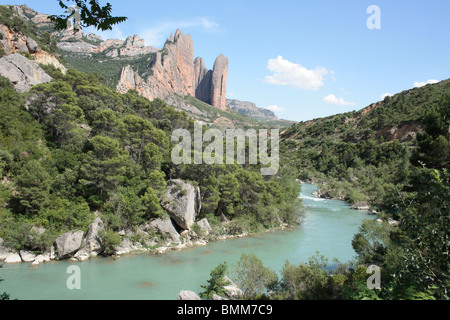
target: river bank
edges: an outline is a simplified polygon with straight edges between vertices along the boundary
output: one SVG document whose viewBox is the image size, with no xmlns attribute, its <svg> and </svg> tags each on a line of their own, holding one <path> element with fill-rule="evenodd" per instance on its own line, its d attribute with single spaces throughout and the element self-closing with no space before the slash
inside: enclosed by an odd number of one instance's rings
<svg viewBox="0 0 450 320">
<path fill-rule="evenodd" d="M 172 240 L 164 240 L 164 235 L 173 235 L 173 230 L 161 229 L 161 221 L 151 222 L 158 227 L 162 237 L 152 237 L 145 231 L 148 230 L 148 226 L 142 226 L 136 231 L 123 231 L 119 234 L 122 236 L 121 244 L 115 247 L 115 252 L 111 254 L 103 254 L 99 237 L 99 231 L 104 223 L 100 219 L 96 219 L 90 226 L 86 236 L 80 231 L 73 231 L 62 235 L 55 241 L 55 245 L 47 252 L 39 253 L 24 250 L 16 251 L 3 245 L 3 241 L 0 237 L 0 260 L 7 264 L 26 263 L 36 267 L 42 263 L 57 261 L 82 262 L 99 256 L 117 259 L 126 255 L 148 254 L 161 255 L 171 251 L 179 251 L 191 248 L 204 246 L 217 241 L 223 241 L 248 237 L 257 236 L 262 234 L 286 230 L 296 227 L 291 225 L 283 224 L 278 227 L 274 227 L 261 231 L 253 232 L 246 232 L 238 234 L 227 234 L 225 225 L 222 225 L 222 231 L 218 234 L 213 234 L 206 218 L 201 220 L 196 224 L 202 227 L 197 228 L 197 233 L 192 230 L 184 230 L 179 236 L 175 236 Z M 136 242 L 131 241 L 134 237 L 142 239 Z M 142 240 L 143 236 L 147 236 L 147 241 Z M 202 232 L 203 236 L 197 234 Z M 163 222 L 167 225 L 168 221 Z M 61 241 L 65 241 L 64 243 L 60 244 Z"/>
<path fill-rule="evenodd" d="M 301 194 L 305 209 L 305 215 L 301 225 L 297 227 L 274 232 L 266 232 L 240 238 L 236 237 L 221 241 L 210 242 L 204 246 L 187 247 L 181 250 L 169 250 L 162 254 L 131 254 L 123 255 L 118 259 L 111 257 L 102 257 L 92 258 L 81 263 L 75 263 L 68 260 L 52 263 L 45 263 L 35 266 L 28 263 L 6 264 L 0 270 L 0 275 L 5 281 L 1 283 L 1 291 L 7 292 L 13 299 L 28 300 L 118 300 L 172 300 L 177 298 L 182 288 L 188 288 L 196 292 L 202 292 L 202 287 L 210 277 L 210 271 L 225 261 L 230 267 L 238 262 L 243 253 L 253 253 L 263 261 L 264 265 L 274 270 L 281 270 L 286 261 L 294 264 L 305 262 L 319 251 L 321 255 L 344 262 L 351 260 L 356 256 L 351 244 L 354 234 L 358 232 L 361 222 L 369 217 L 366 212 L 349 209 L 349 205 L 341 201 L 317 199 L 311 196 L 311 192 L 316 190 L 315 186 L 304 185 Z M 73 265 L 80 267 L 81 283 L 81 290 L 70 290 L 65 286 L 69 276 L 66 271 Z"/>
</svg>

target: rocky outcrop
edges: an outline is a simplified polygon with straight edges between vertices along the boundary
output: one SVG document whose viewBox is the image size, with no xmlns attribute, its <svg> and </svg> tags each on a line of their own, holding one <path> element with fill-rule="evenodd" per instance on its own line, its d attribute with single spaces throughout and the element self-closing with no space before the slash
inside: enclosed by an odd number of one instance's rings
<svg viewBox="0 0 450 320">
<path fill-rule="evenodd" d="M 207 70 L 203 59 L 198 57 L 194 60 L 193 42 L 191 36 L 183 34 L 179 29 L 174 35 L 172 34 L 165 44 L 162 50 L 158 51 L 153 59 L 148 71 L 140 75 L 133 71 L 130 66 L 123 67 L 121 77 L 117 89 L 119 93 L 125 93 L 132 89 L 137 91 L 143 96 L 151 100 L 156 98 L 164 99 L 175 94 L 181 96 L 190 95 L 215 107 L 221 109 L 226 109 L 226 87 L 228 72 L 228 60 L 224 55 L 220 55 L 216 60 L 213 70 Z M 129 37 L 128 42 L 132 42 Z"/>
<path fill-rule="evenodd" d="M 214 68 L 212 73 L 211 86 L 211 105 L 219 109 L 224 110 L 226 109 L 226 87 L 228 72 L 228 67 L 229 61 L 224 55 L 220 55 L 216 60 L 214 64 Z"/>
<path fill-rule="evenodd" d="M 234 99 L 227 99 L 226 102 L 227 107 L 239 113 L 249 117 L 253 119 L 260 120 L 278 120 L 278 118 L 273 111 L 266 109 L 262 108 L 258 108 L 254 103 L 246 101 L 242 101 Z"/>
<path fill-rule="evenodd" d="M 145 41 L 137 35 L 132 36 L 134 37 L 128 36 L 123 45 L 119 50 L 119 55 L 125 57 L 132 57 L 140 55 L 147 54 L 158 51 L 159 50 L 155 48 L 150 46 L 145 46 Z"/>
<path fill-rule="evenodd" d="M 232 299 L 238 299 L 243 295 L 243 291 L 227 276 L 226 275 L 223 279 L 229 283 L 227 286 L 224 286 L 225 291 L 228 297 Z"/>
<path fill-rule="evenodd" d="M 6 77 L 14 84 L 15 90 L 23 93 L 29 90 L 32 86 L 37 85 L 43 83 L 49 82 L 53 79 L 35 62 L 30 60 L 19 54 L 14 54 L 6 56 L 0 59 L 0 75 Z"/>
<path fill-rule="evenodd" d="M 211 225 L 210 227 L 209 221 L 205 218 L 197 222 L 197 224 L 200 228 L 201 231 L 206 235 L 208 235 L 212 230 Z"/>
<path fill-rule="evenodd" d="M 359 202 L 357 203 L 356 203 L 350 207 L 350 209 L 357 210 L 370 210 L 370 207 L 368 203 L 364 202 Z"/>
<path fill-rule="evenodd" d="M 6 26 L 0 24 L 0 48 L 4 50 L 5 55 L 10 55 L 18 53 L 24 54 L 28 54 L 37 64 L 51 65 L 61 70 L 65 74 L 67 70 L 66 69 L 55 56 L 52 55 L 41 49 L 36 41 L 30 37 L 17 32 Z"/>
<path fill-rule="evenodd" d="M 24 250 L 18 251 L 22 261 L 25 262 L 34 262 L 36 258 L 36 255 L 32 252 Z"/>
<path fill-rule="evenodd" d="M 168 212 L 170 216 L 176 223 L 179 227 L 189 231 L 194 224 L 197 215 L 200 210 L 200 192 L 199 188 L 192 185 L 181 180 L 172 180 L 169 184 L 165 193 L 164 199 L 162 203 L 163 208 Z"/>
<path fill-rule="evenodd" d="M 171 220 L 169 218 L 165 219 L 160 218 L 153 221 L 149 224 L 149 228 L 152 229 L 160 234 L 169 238 L 174 242 L 177 243 L 181 243 L 180 239 L 180 235 L 177 231 Z"/>
<path fill-rule="evenodd" d="M 118 92 L 125 93 L 131 90 L 135 90 L 142 96 L 148 99 L 153 100 L 153 96 L 150 89 L 139 75 L 132 70 L 131 66 L 125 66 L 122 70 L 120 79 L 117 88 Z"/>
<path fill-rule="evenodd" d="M 11 264 L 20 263 L 23 261 L 18 253 L 11 253 L 11 254 L 7 256 L 4 262 L 8 264 Z"/>
<path fill-rule="evenodd" d="M 96 218 L 92 224 L 90 225 L 87 233 L 85 239 L 85 246 L 89 253 L 94 253 L 96 254 L 102 251 L 103 247 L 102 246 L 102 240 L 100 236 L 100 232 L 105 229 L 104 228 L 104 224 L 103 222 L 100 218 Z"/>
<path fill-rule="evenodd" d="M 39 50 L 33 54 L 32 53 L 33 60 L 39 64 L 48 65 L 50 65 L 58 69 L 64 74 L 66 74 L 67 70 L 65 66 L 54 56 L 44 51 L 40 50 Z"/>
<path fill-rule="evenodd" d="M 385 127 L 380 129 L 376 134 L 376 138 L 384 137 L 388 141 L 399 140 L 403 142 L 415 140 L 417 133 L 420 129 L 420 125 L 418 123 L 410 122 L 408 123 L 404 123 L 394 127 L 390 126 Z"/>
<path fill-rule="evenodd" d="M 59 259 L 63 259 L 77 252 L 81 248 L 83 239 L 84 231 L 72 231 L 62 235 L 56 239 L 55 243 L 56 247 L 56 252 Z"/>
<path fill-rule="evenodd" d="M 195 97 L 200 100 L 209 104 L 211 104 L 211 91 L 212 71 L 207 69 L 204 61 L 201 57 L 197 57 L 194 62 L 195 82 Z"/>
<path fill-rule="evenodd" d="M 86 35 L 81 31 L 75 32 L 71 30 L 63 30 L 54 34 L 59 38 L 58 47 L 62 50 L 68 52 L 89 55 L 96 53 L 104 53 L 108 56 L 113 58 L 122 57 L 134 57 L 157 52 L 159 50 L 154 47 L 145 45 L 145 41 L 137 35 L 127 37 L 126 41 L 114 39 L 109 39 L 105 41 L 100 37 L 90 33 Z"/>
</svg>

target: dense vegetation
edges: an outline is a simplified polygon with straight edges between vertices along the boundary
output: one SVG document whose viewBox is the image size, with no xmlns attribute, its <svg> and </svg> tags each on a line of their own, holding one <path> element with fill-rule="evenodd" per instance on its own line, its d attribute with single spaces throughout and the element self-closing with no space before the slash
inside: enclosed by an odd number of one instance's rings
<svg viewBox="0 0 450 320">
<path fill-rule="evenodd" d="M 410 159 L 417 146 L 416 134 L 420 136 L 429 113 L 436 108 L 446 109 L 446 92 L 450 92 L 450 79 L 434 85 L 413 89 L 391 97 L 358 112 L 342 114 L 295 125 L 286 131 L 281 148 L 283 162 L 291 165 L 299 170 L 299 177 L 305 181 L 313 181 L 319 185 L 322 195 L 341 199 L 354 203 L 365 201 L 381 210 L 391 211 L 396 209 L 399 194 L 406 184 L 411 173 Z M 445 145 L 447 138 L 444 134 L 440 143 Z M 445 146 L 439 150 L 445 154 Z M 442 162 L 446 159 L 438 159 Z M 445 110 L 437 111 L 443 113 Z"/>
<path fill-rule="evenodd" d="M 287 131 L 290 139 L 285 140 L 286 151 L 296 147 L 299 140 L 301 147 L 288 160 L 297 164 L 300 177 L 322 180 L 324 189 L 332 186 L 337 193 L 345 191 L 346 198 L 355 201 L 359 197 L 371 200 L 385 209 L 377 220 L 371 219 L 364 221 L 359 232 L 354 237 L 352 243 L 358 258 L 346 265 L 335 261 L 330 265 L 327 258 L 318 254 L 305 263 L 294 265 L 287 262 L 279 274 L 265 268 L 257 257 L 244 254 L 234 270 L 235 279 L 242 289 L 246 299 L 354 300 L 449 299 L 450 279 L 450 171 L 450 107 L 449 80 L 437 85 L 405 92 L 413 100 L 403 100 L 402 95 L 389 98 L 365 118 L 360 118 L 363 124 L 356 128 L 356 134 L 365 137 L 352 142 L 337 137 L 346 137 L 349 129 L 355 132 L 355 126 L 346 126 L 347 120 L 355 114 L 339 115 L 300 125 Z M 396 140 L 390 141 L 370 139 L 376 130 L 386 125 L 398 125 L 397 121 L 416 121 L 422 129 L 414 140 L 402 143 Z M 369 276 L 368 267 L 374 265 L 381 269 L 381 289 L 369 289 L 367 283 Z M 388 112 L 392 115 L 386 122 L 378 123 L 382 116 Z M 394 218 L 400 221 L 398 225 L 388 223 L 388 218 Z M 420 109 L 420 103 L 427 107 Z"/>
<path fill-rule="evenodd" d="M 86 230 L 95 217 L 99 216 L 107 225 L 104 244 L 110 249 L 119 239 L 117 231 L 135 228 L 149 220 L 167 215 L 160 204 L 168 179 L 181 178 L 199 185 L 203 196 L 201 217 L 208 217 L 213 225 L 220 226 L 222 221 L 228 221 L 228 230 L 232 233 L 253 232 L 285 223 L 296 223 L 299 217 L 298 186 L 289 172 L 281 172 L 278 177 L 262 177 L 259 166 L 221 165 L 174 165 L 170 158 L 171 144 L 170 137 L 173 130 L 181 128 L 193 130 L 193 121 L 159 99 L 151 102 L 134 92 L 122 95 L 102 84 L 95 75 L 69 70 L 66 76 L 49 67 L 48 72 L 55 78 L 52 82 L 36 86 L 26 95 L 17 94 L 7 79 L 1 78 L 0 113 L 0 175 L 3 180 L 0 186 L 0 236 L 12 248 L 46 251 L 60 233 L 75 229 Z M 47 230 L 39 237 L 32 232 L 37 226 Z"/>
</svg>

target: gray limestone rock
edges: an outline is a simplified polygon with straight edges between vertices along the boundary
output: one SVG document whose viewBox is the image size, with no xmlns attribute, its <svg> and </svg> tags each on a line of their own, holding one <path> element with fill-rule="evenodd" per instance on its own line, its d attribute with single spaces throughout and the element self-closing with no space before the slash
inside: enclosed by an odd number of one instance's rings
<svg viewBox="0 0 450 320">
<path fill-rule="evenodd" d="M 99 218 L 96 218 L 92 224 L 90 225 L 87 233 L 85 239 L 85 246 L 88 253 L 98 253 L 103 249 L 102 246 L 102 240 L 100 237 L 99 232 L 104 229 L 104 225 L 103 221 Z"/>
<path fill-rule="evenodd" d="M 178 300 L 185 301 L 192 301 L 201 300 L 199 296 L 194 292 L 192 291 L 188 291 L 184 290 L 182 291 L 181 291 L 179 295 Z"/>
<path fill-rule="evenodd" d="M 56 246 L 57 255 L 59 259 L 63 259 L 78 251 L 81 247 L 84 233 L 83 231 L 73 231 L 66 233 L 57 238 L 55 242 Z"/>
<path fill-rule="evenodd" d="M 199 188 L 192 185 L 181 180 L 172 180 L 169 184 L 165 193 L 165 198 L 162 204 L 163 208 L 168 212 L 172 219 L 176 222 L 179 227 L 186 230 L 190 230 L 194 223 L 198 212 L 200 209 L 200 195 Z"/>
<path fill-rule="evenodd" d="M 0 59 L 0 75 L 5 77 L 9 79 L 14 84 L 15 90 L 22 93 L 27 91 L 33 86 L 43 83 L 49 82 L 53 79 L 35 62 L 30 60 L 19 54 L 14 54 L 6 56 Z"/>
<path fill-rule="evenodd" d="M 144 230 L 149 229 L 151 229 L 163 235 L 170 237 L 173 242 L 177 243 L 181 243 L 180 236 L 170 219 L 171 218 L 163 219 L 160 218 L 153 221 L 147 226 L 145 226 Z"/>
</svg>

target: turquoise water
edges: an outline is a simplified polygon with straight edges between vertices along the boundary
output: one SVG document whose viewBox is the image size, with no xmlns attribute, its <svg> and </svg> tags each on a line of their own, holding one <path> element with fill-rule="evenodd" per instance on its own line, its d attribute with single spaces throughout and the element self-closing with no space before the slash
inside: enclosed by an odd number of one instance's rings
<svg viewBox="0 0 450 320">
<path fill-rule="evenodd" d="M 33 266 L 28 264 L 5 265 L 0 271 L 0 275 L 5 281 L 0 284 L 0 292 L 6 291 L 13 299 L 28 300 L 175 300 L 181 290 L 201 291 L 201 285 L 205 284 L 212 269 L 226 261 L 229 267 L 235 264 L 243 253 L 254 253 L 263 261 L 265 265 L 275 271 L 280 271 L 286 261 L 293 263 L 305 262 L 318 251 L 330 259 L 336 258 L 343 263 L 354 258 L 355 254 L 351 246 L 351 241 L 364 219 L 368 218 L 367 212 L 350 210 L 348 205 L 341 201 L 316 199 L 311 196 L 311 192 L 317 189 L 314 185 L 303 184 L 301 196 L 304 200 L 305 212 L 305 219 L 303 224 L 294 230 L 269 233 L 252 237 L 215 242 L 203 247 L 199 247 L 173 252 L 158 256 L 147 254 L 125 256 L 115 260 L 111 258 L 99 258 L 75 264 L 68 262 L 54 262 Z M 66 283 L 71 274 L 66 274 L 67 268 L 72 265 L 80 266 L 81 290 L 68 290 Z"/>
</svg>

